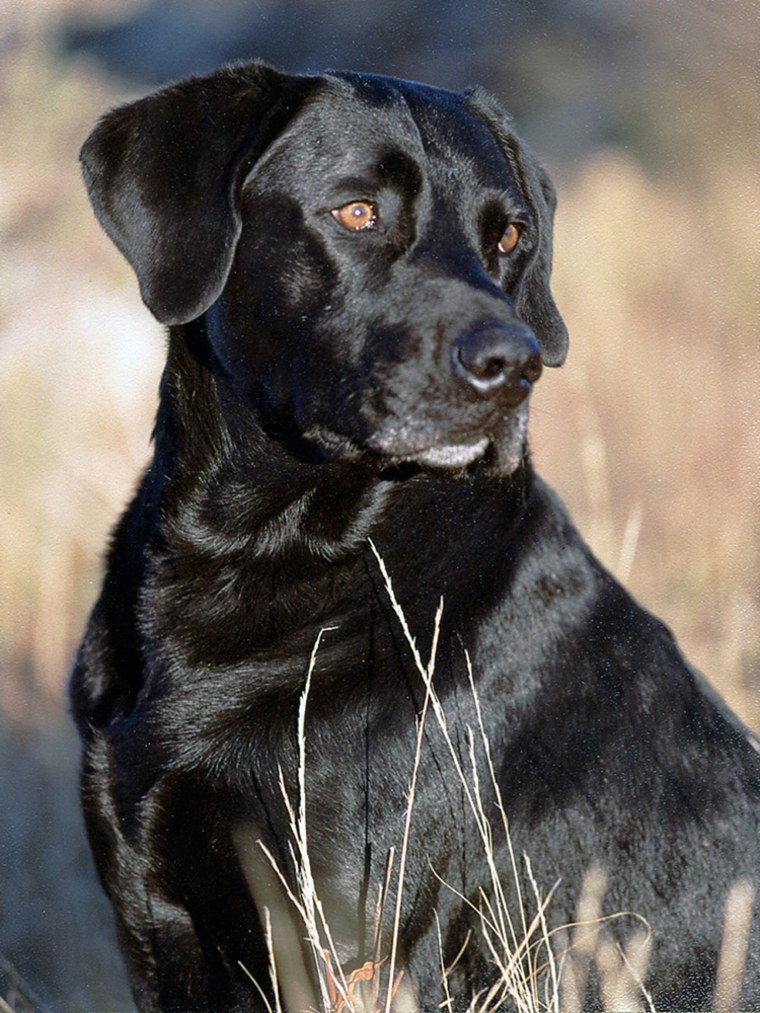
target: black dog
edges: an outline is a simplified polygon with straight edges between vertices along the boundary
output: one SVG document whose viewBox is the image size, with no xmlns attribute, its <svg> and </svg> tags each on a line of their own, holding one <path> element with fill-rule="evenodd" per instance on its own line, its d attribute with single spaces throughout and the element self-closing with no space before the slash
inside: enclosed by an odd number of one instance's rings
<svg viewBox="0 0 760 1013">
<path fill-rule="evenodd" d="M 683 660 L 666 628 L 634 603 L 588 552 L 561 505 L 531 470 L 525 443 L 528 396 L 544 365 L 562 364 L 567 334 L 549 291 L 553 187 L 498 105 L 481 91 L 460 95 L 400 80 L 346 73 L 299 77 L 253 63 L 180 83 L 106 115 L 83 147 L 82 161 L 92 203 L 104 228 L 135 269 L 146 305 L 171 328 L 151 465 L 113 539 L 105 582 L 80 651 L 72 685 L 73 708 L 85 746 L 82 791 L 89 835 L 102 881 L 113 903 L 136 1000 L 141 1010 L 259 1010 L 269 983 L 264 908 L 270 911 L 281 982 L 293 996 L 298 967 L 335 979 L 301 941 L 306 932 L 259 845 L 262 841 L 293 888 L 290 820 L 278 777 L 297 805 L 298 713 L 311 652 L 322 629 L 305 710 L 307 829 L 313 876 L 344 972 L 365 964 L 377 981 L 388 974 L 399 859 L 377 933 L 374 913 L 390 850 L 400 851 L 424 683 L 393 609 L 369 540 L 384 560 L 425 662 L 430 652 L 438 597 L 445 599 L 432 681 L 447 719 L 451 750 L 431 713 L 424 728 L 400 906 L 394 968 L 405 972 L 395 1005 L 434 1009 L 444 1000 L 442 965 L 457 1009 L 496 979 L 481 914 L 492 886 L 485 849 L 451 753 L 471 777 L 469 730 L 482 805 L 493 826 L 493 853 L 511 904 L 526 867 L 512 871 L 507 840 L 499 831 L 496 783 L 510 822 L 513 848 L 528 855 L 540 891 L 557 886 L 545 917 L 554 926 L 573 919 L 583 875 L 594 865 L 607 873 L 604 913 L 635 912 L 652 928 L 647 986 L 658 1009 L 701 1009 L 712 1003 L 727 893 L 735 882 L 760 875 L 760 761 L 756 745 Z M 742 1007 L 760 1009 L 760 938 L 755 924 L 749 941 Z M 602 930 L 624 944 L 639 921 L 621 916 Z M 487 736 L 496 779 L 490 779 L 478 720 Z M 468 653 L 481 717 L 469 684 Z"/>
</svg>

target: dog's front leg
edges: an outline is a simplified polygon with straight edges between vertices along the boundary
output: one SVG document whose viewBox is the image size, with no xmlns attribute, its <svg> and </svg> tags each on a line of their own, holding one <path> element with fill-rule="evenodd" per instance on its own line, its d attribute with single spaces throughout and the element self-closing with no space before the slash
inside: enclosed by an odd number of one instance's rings
<svg viewBox="0 0 760 1013">
<path fill-rule="evenodd" d="M 135 1002 L 141 1013 L 218 1013 L 222 1011 L 257 1012 L 267 1008 L 251 977 L 267 988 L 268 968 L 260 928 L 249 912 L 250 904 L 242 887 L 221 898 L 230 877 L 208 857 L 208 849 L 195 850 L 195 841 L 205 833 L 197 820 L 179 821 L 168 802 L 176 786 L 175 779 L 157 783 L 133 808 L 118 787 L 123 778 L 108 760 L 110 751 L 106 734 L 93 732 L 85 757 L 81 786 L 86 825 L 97 870 L 115 911 L 117 929 Z M 184 884 L 191 881 L 205 901 L 185 902 Z M 238 898 L 244 910 L 240 911 L 234 905 Z"/>
<path fill-rule="evenodd" d="M 205 1013 L 227 1010 L 253 1010 L 258 1008 L 247 996 L 243 998 L 218 953 L 204 952 L 189 913 L 186 909 L 168 902 L 158 894 L 146 891 L 137 903 L 150 911 L 152 920 L 130 925 L 131 912 L 123 909 L 117 915 L 121 947 L 126 956 L 130 984 L 136 1004 L 141 1013 L 167 1013 L 167 1011 Z"/>
</svg>

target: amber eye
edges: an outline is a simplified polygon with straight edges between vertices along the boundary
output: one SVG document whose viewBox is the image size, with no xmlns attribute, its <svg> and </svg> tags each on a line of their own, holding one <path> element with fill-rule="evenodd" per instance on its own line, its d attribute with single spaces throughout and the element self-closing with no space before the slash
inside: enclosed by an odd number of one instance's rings
<svg viewBox="0 0 760 1013">
<path fill-rule="evenodd" d="M 363 231 L 374 227 L 377 220 L 377 210 L 374 204 L 368 201 L 354 201 L 330 211 L 334 218 L 345 228 L 350 231 Z"/>
<path fill-rule="evenodd" d="M 516 225 L 512 223 L 507 226 L 498 243 L 498 249 L 501 254 L 509 254 L 514 250 L 520 240 L 521 232 L 520 228 Z"/>
</svg>

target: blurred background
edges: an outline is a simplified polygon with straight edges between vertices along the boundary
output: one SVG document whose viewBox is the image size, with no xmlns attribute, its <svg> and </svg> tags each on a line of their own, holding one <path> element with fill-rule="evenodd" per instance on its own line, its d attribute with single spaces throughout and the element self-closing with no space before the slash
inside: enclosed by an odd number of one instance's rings
<svg viewBox="0 0 760 1013">
<path fill-rule="evenodd" d="M 335 0 L 0 0 L 0 895 L 0 1010 L 131 1010 L 108 910 L 94 879 L 76 801 L 77 750 L 63 695 L 72 653 L 98 588 L 107 533 L 146 461 L 165 339 L 140 301 L 132 274 L 94 222 L 78 175 L 77 150 L 100 112 L 161 83 L 232 59 L 261 56 L 293 72 L 349 67 L 410 77 L 453 88 L 482 82 L 502 99 L 555 178 L 559 190 L 554 288 L 572 336 L 568 365 L 545 373 L 534 399 L 532 447 L 540 471 L 558 488 L 596 552 L 674 630 L 686 652 L 748 724 L 760 731 L 759 522 L 760 463 L 758 301 L 758 98 L 755 75 L 758 9 L 754 0 L 390 0 L 377 5 Z"/>
</svg>

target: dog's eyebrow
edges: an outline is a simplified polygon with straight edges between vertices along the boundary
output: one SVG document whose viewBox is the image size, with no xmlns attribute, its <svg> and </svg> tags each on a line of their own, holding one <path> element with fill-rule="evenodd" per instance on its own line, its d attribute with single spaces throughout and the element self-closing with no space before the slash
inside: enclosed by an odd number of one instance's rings
<svg viewBox="0 0 760 1013">
<path fill-rule="evenodd" d="M 416 192 L 421 184 L 421 176 L 419 168 L 415 160 L 402 151 L 381 152 L 364 173 L 352 173 L 338 178 L 330 184 L 330 192 L 341 195 L 348 193 L 355 196 L 369 196 L 381 188 L 388 188 L 400 191 L 406 189 Z"/>
<path fill-rule="evenodd" d="M 529 205 L 525 200 L 519 188 L 519 185 L 516 180 L 513 185 L 506 188 L 495 194 L 496 200 L 503 205 L 511 213 L 519 212 L 524 217 L 531 219 L 532 217 Z"/>
<path fill-rule="evenodd" d="M 372 178 L 368 175 L 349 175 L 335 180 L 330 187 L 330 191 L 338 193 L 349 192 L 353 193 L 357 196 L 362 195 L 368 195 L 377 188 L 380 181 L 377 177 Z"/>
</svg>

